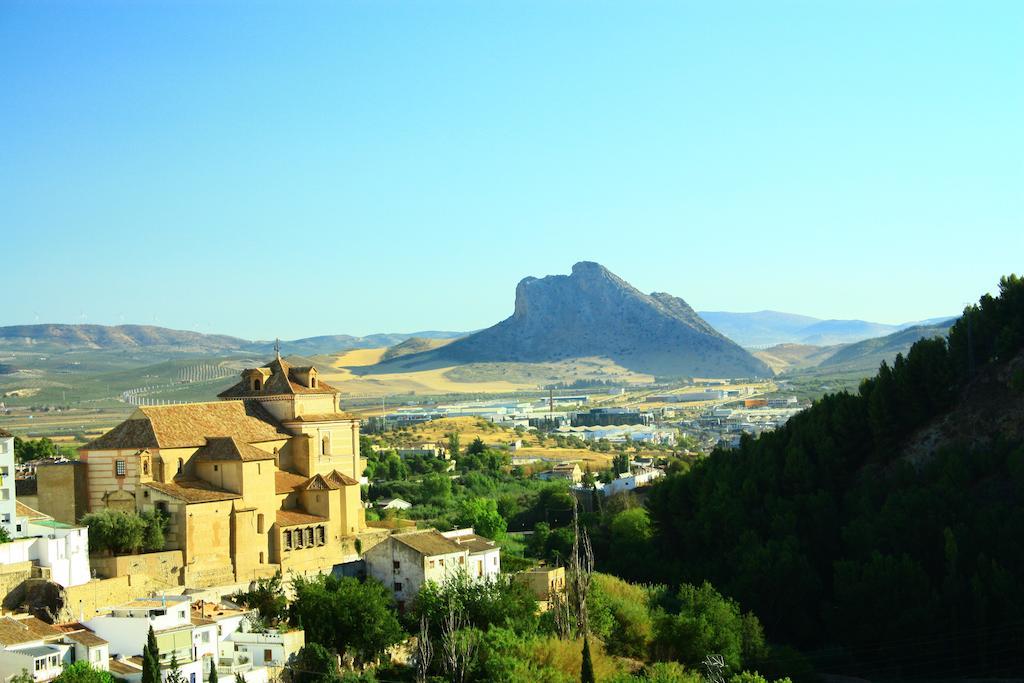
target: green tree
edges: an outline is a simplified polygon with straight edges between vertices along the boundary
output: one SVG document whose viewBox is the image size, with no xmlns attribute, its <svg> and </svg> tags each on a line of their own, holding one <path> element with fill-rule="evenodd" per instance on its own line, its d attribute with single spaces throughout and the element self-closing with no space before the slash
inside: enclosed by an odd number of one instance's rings
<svg viewBox="0 0 1024 683">
<path fill-rule="evenodd" d="M 244 606 L 258 611 L 261 619 L 272 625 L 280 623 L 286 616 L 288 608 L 288 601 L 285 595 L 281 572 L 277 571 L 272 577 L 258 580 L 253 590 L 232 596 L 232 600 Z"/>
<path fill-rule="evenodd" d="M 64 667 L 60 675 L 55 680 L 61 683 L 113 683 L 113 677 L 106 671 L 98 670 L 92 667 L 88 661 L 78 661 Z"/>
<path fill-rule="evenodd" d="M 305 629 L 307 640 L 353 656 L 359 662 L 370 662 L 381 656 L 386 649 L 402 640 L 405 634 L 397 618 L 391 594 L 380 582 L 370 579 L 364 583 L 349 577 L 338 579 L 328 575 L 319 575 L 312 578 L 297 577 L 292 581 L 295 597 L 292 607 L 294 619 L 300 619 Z"/>
<path fill-rule="evenodd" d="M 162 683 L 161 668 L 159 658 L 159 649 L 156 640 L 154 630 L 150 625 L 147 637 L 147 642 L 143 649 L 142 657 L 143 661 L 141 683 Z"/>
<path fill-rule="evenodd" d="M 144 550 L 151 552 L 163 550 L 165 545 L 165 537 L 164 533 L 167 525 L 167 518 L 159 511 L 144 512 L 140 515 L 145 525 L 143 535 L 142 546 Z"/>
<path fill-rule="evenodd" d="M 457 459 L 460 454 L 460 441 L 459 434 L 457 431 L 453 431 L 447 435 L 448 439 L 448 454 L 450 458 Z"/>
<path fill-rule="evenodd" d="M 422 480 L 420 489 L 422 497 L 426 502 L 434 505 L 443 506 L 450 503 L 452 495 L 452 483 L 450 477 L 444 474 L 438 473 L 434 473 L 425 475 Z"/>
<path fill-rule="evenodd" d="M 467 453 L 473 455 L 479 455 L 483 454 L 486 450 L 486 446 L 479 435 L 471 443 L 467 449 Z"/>
<path fill-rule="evenodd" d="M 314 642 L 304 645 L 297 654 L 294 664 L 290 668 L 292 683 L 335 683 L 340 677 L 336 657 L 320 644 Z"/>
<path fill-rule="evenodd" d="M 178 661 L 175 653 L 172 654 L 167 674 L 165 679 L 165 683 L 184 683 L 184 681 Z"/>
<path fill-rule="evenodd" d="M 7 527 L 0 526 L 0 544 L 11 542 L 12 538 L 6 528 Z"/>
<path fill-rule="evenodd" d="M 45 458 L 55 458 L 60 455 L 60 451 L 55 443 L 48 438 L 42 438 L 34 440 L 23 440 L 15 436 L 14 443 L 15 458 L 17 462 L 25 462 Z"/>
<path fill-rule="evenodd" d="M 495 539 L 503 537 L 507 529 L 507 523 L 498 512 L 496 499 L 491 498 L 471 498 L 459 500 L 456 512 L 456 523 L 460 526 L 472 526 L 476 533 L 488 538 Z"/>
<path fill-rule="evenodd" d="M 114 554 L 132 554 L 142 549 L 145 544 L 147 521 L 137 514 L 105 509 L 83 515 L 81 523 L 89 528 L 90 549 L 94 551 L 104 551 Z"/>
<path fill-rule="evenodd" d="M 208 676 L 208 683 L 218 683 L 218 674 L 216 668 L 216 662 L 212 657 L 210 661 L 210 666 Z"/>
</svg>

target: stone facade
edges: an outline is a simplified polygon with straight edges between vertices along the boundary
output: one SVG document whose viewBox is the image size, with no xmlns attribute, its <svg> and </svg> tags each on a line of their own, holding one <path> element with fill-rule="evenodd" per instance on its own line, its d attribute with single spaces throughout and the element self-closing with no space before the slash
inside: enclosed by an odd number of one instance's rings
<svg viewBox="0 0 1024 683">
<path fill-rule="evenodd" d="M 161 511 L 169 520 L 165 547 L 183 552 L 183 583 L 193 588 L 260 579 L 279 571 L 322 571 L 357 557 L 355 540 L 367 531 L 358 482 L 364 465 L 359 453 L 359 420 L 338 410 L 338 391 L 318 379 L 316 368 L 295 368 L 279 357 L 264 367 L 245 370 L 240 382 L 220 395 L 221 402 L 141 407 L 122 424 L 81 449 L 89 510 Z"/>
</svg>

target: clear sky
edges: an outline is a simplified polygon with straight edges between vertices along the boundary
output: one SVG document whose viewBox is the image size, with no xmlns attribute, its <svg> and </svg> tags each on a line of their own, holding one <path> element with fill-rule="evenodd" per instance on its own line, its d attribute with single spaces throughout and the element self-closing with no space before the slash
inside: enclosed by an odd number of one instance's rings
<svg viewBox="0 0 1024 683">
<path fill-rule="evenodd" d="M 771 2 L 368 1 L 307 3 L 3 0 L 0 17 L 0 325 L 40 322 L 142 323 L 259 338 L 484 327 L 511 314 L 518 279 L 568 271 L 576 260 L 597 260 L 644 291 L 673 292 L 700 310 L 780 310 L 824 317 L 898 322 L 952 313 L 995 286 L 1000 275 L 1024 268 L 1024 2 L 914 0 Z"/>
</svg>

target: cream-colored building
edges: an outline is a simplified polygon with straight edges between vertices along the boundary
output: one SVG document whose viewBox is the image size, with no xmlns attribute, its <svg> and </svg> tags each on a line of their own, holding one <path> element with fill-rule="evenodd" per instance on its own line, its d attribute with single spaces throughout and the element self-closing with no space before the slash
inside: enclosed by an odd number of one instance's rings
<svg viewBox="0 0 1024 683">
<path fill-rule="evenodd" d="M 318 379 L 315 367 L 292 367 L 279 356 L 266 366 L 244 370 L 239 383 L 220 394 L 221 402 L 139 407 L 126 421 L 79 450 L 86 467 L 88 510 L 160 511 L 170 518 L 166 547 L 183 550 L 186 586 L 208 586 L 250 580 L 282 571 L 318 571 L 357 557 L 355 540 L 367 531 L 358 481 L 363 469 L 359 451 L 359 420 L 338 410 L 339 391 Z"/>
</svg>

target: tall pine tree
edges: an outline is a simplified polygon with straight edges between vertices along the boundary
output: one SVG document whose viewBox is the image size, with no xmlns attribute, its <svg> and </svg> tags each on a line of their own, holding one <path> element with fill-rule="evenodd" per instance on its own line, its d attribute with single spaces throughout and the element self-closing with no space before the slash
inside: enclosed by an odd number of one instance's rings
<svg viewBox="0 0 1024 683">
<path fill-rule="evenodd" d="M 159 651 L 154 632 L 151 625 L 147 637 L 147 644 L 144 646 L 142 655 L 143 659 L 143 667 L 141 683 L 161 683 L 162 679 L 159 658 Z"/>
<path fill-rule="evenodd" d="M 214 659 L 211 658 L 209 675 L 208 679 L 208 683 L 218 683 L 218 676 L 216 668 Z"/>
</svg>

